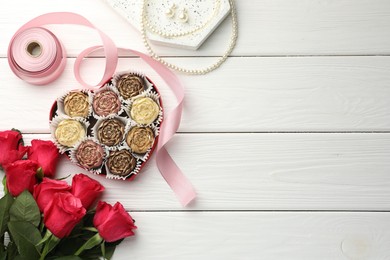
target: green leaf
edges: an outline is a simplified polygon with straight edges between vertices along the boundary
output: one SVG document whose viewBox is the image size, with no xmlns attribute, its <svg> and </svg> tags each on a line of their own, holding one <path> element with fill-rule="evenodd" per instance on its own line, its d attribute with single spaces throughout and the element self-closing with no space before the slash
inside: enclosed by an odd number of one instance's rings
<svg viewBox="0 0 390 260">
<path fill-rule="evenodd" d="M 4 194 L 8 194 L 8 190 L 6 184 L 6 176 L 5 174 L 2 180 L 3 187 L 4 191 Z"/>
<path fill-rule="evenodd" d="M 47 229 L 45 235 L 37 245 L 39 245 L 43 244 L 50 239 L 53 235 L 49 229 Z"/>
<path fill-rule="evenodd" d="M 11 221 L 25 221 L 30 223 L 37 227 L 39 224 L 41 219 L 41 215 L 38 206 L 35 201 L 33 197 L 28 191 L 24 191 L 16 198 L 14 203 L 13 204 L 10 209 L 10 217 Z"/>
<path fill-rule="evenodd" d="M 8 244 L 7 249 L 7 256 L 8 260 L 14 260 L 16 256 L 18 253 L 15 243 L 14 244 L 11 240 Z"/>
<path fill-rule="evenodd" d="M 7 256 L 7 252 L 5 251 L 4 250 L 3 245 L 0 245 L 0 249 L 1 247 L 0 252 L 0 260 L 6 260 Z"/>
<path fill-rule="evenodd" d="M 55 236 L 48 230 L 47 231 L 45 237 L 48 235 L 49 237 L 46 242 L 42 253 L 40 259 L 44 260 L 47 254 L 53 250 L 58 244 L 61 240 Z M 41 241 L 36 245 L 40 245 L 42 240 Z"/>
<path fill-rule="evenodd" d="M 88 240 L 79 248 L 75 254 L 75 255 L 79 255 L 85 250 L 91 249 L 92 248 L 100 244 L 103 240 L 103 239 L 98 233 L 96 234 Z"/>
<path fill-rule="evenodd" d="M 110 260 L 112 257 L 115 251 L 116 247 L 116 245 L 106 245 L 105 248 L 105 259 Z"/>
<path fill-rule="evenodd" d="M 0 237 L 2 237 L 7 229 L 7 224 L 10 218 L 9 212 L 12 204 L 14 200 L 10 194 L 6 194 L 5 196 L 0 199 Z"/>
<path fill-rule="evenodd" d="M 36 246 L 42 238 L 40 233 L 38 229 L 32 224 L 28 222 L 17 221 L 13 222 L 12 221 L 7 224 L 12 238 L 17 248 L 20 255 L 31 260 L 35 259 L 39 259 L 39 253 L 37 253 L 41 251 L 41 246 Z"/>
<path fill-rule="evenodd" d="M 105 245 L 105 241 L 103 241 L 101 245 L 101 252 L 104 259 L 106 259 L 106 252 Z"/>
</svg>

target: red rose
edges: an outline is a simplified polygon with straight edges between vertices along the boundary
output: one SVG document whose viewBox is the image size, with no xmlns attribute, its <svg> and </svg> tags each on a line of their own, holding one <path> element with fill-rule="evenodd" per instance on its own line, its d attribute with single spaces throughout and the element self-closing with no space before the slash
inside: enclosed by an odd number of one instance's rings
<svg viewBox="0 0 390 260">
<path fill-rule="evenodd" d="M 19 141 L 21 140 L 22 136 L 19 132 L 10 130 L 6 131 L 0 132 L 0 166 L 5 166 L 8 164 L 21 159 L 24 155 L 26 152 L 28 148 L 21 145 L 19 145 Z"/>
<path fill-rule="evenodd" d="M 134 235 L 133 229 L 137 228 L 134 224 L 134 222 L 130 215 L 127 213 L 123 207 L 118 201 L 113 207 L 105 202 L 99 201 L 93 221 L 94 225 L 98 230 L 100 236 L 104 238 L 105 241 L 109 242 L 113 242 L 121 239 L 126 237 Z"/>
<path fill-rule="evenodd" d="M 36 173 L 38 166 L 35 161 L 27 160 L 18 160 L 5 166 L 6 178 L 6 182 L 7 188 L 11 195 L 15 197 L 27 189 L 32 193 L 33 192 L 33 188 L 36 183 Z"/>
<path fill-rule="evenodd" d="M 54 176 L 59 154 L 57 148 L 52 141 L 32 140 L 31 142 L 31 146 L 28 151 L 28 158 L 37 162 L 40 167 L 42 167 L 43 172 L 45 176 L 50 177 Z"/>
<path fill-rule="evenodd" d="M 80 199 L 69 193 L 60 192 L 55 194 L 53 198 L 48 205 L 44 208 L 44 223 L 47 228 L 58 238 L 63 238 L 69 235 L 73 229 L 80 221 L 86 213 L 86 209 L 82 205 Z"/>
<path fill-rule="evenodd" d="M 62 192 L 70 192 L 71 188 L 67 183 L 68 182 L 63 181 L 55 180 L 47 178 L 44 178 L 42 182 L 38 185 L 35 185 L 33 195 L 42 213 L 45 208 L 50 202 L 53 198 L 55 193 Z"/>
<path fill-rule="evenodd" d="M 101 194 L 104 190 L 104 187 L 97 181 L 83 174 L 78 174 L 73 177 L 72 184 L 72 191 L 71 189 L 72 194 L 80 199 L 84 207 L 84 208 L 89 209 L 90 207 L 96 200 Z"/>
</svg>

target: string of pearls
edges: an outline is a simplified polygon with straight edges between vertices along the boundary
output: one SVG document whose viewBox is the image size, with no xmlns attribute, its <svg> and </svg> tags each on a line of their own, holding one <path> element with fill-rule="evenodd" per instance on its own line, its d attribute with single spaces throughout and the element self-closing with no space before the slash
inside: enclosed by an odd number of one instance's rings
<svg viewBox="0 0 390 260">
<path fill-rule="evenodd" d="M 152 48 L 150 44 L 147 36 L 145 27 L 146 23 L 146 0 L 144 0 L 142 4 L 141 19 L 141 33 L 144 44 L 150 56 L 164 65 L 172 69 L 186 74 L 195 75 L 203 75 L 211 72 L 220 67 L 226 60 L 233 50 L 236 44 L 237 39 L 238 35 L 238 25 L 236 13 L 236 9 L 233 0 L 229 0 L 231 8 L 230 13 L 231 11 L 232 23 L 232 31 L 230 41 L 227 49 L 223 55 L 214 63 L 205 68 L 201 69 L 187 69 L 173 64 L 168 62 L 155 53 Z"/>
<path fill-rule="evenodd" d="M 148 29 L 148 31 L 153 32 L 151 33 L 157 34 L 165 38 L 174 38 L 181 37 L 192 34 L 198 31 L 199 31 L 208 25 L 214 18 L 218 13 L 221 5 L 221 0 L 216 0 L 215 2 L 214 11 L 207 21 L 201 24 L 194 27 L 193 29 L 181 32 L 173 33 L 167 33 L 155 27 L 148 21 L 146 11 L 145 12 L 145 25 Z"/>
</svg>

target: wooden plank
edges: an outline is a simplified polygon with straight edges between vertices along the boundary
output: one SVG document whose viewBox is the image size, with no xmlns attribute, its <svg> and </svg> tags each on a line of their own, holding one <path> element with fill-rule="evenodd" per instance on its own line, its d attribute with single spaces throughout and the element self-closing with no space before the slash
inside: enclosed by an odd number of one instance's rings
<svg viewBox="0 0 390 260">
<path fill-rule="evenodd" d="M 137 259 L 290 259 L 294 260 L 329 259 L 390 259 L 390 233 L 388 226 L 390 219 L 390 213 L 279 213 L 271 212 L 267 213 L 251 212 L 194 212 L 174 213 L 170 212 L 156 213 L 135 212 L 131 215 L 136 219 L 137 227 L 136 236 L 125 240 L 117 249 L 114 255 L 114 260 Z"/>
<path fill-rule="evenodd" d="M 350 55 L 390 55 L 390 5 L 388 0 L 376 0 L 374 4 L 371 0 L 308 0 L 300 1 L 278 0 L 259 0 L 257 1 L 235 1 L 237 5 L 239 21 L 239 40 L 233 55 L 245 56 L 260 55 Z M 5 43 L 22 24 L 32 18 L 46 12 L 59 11 L 70 11 L 82 14 L 111 37 L 120 46 L 144 50 L 140 36 L 126 21 L 112 10 L 104 0 L 90 2 L 73 0 L 61 1 L 42 0 L 38 2 L 34 2 L 27 0 L 7 1 L 0 10 L 0 28 L 1 36 Z M 175 49 L 156 47 L 156 51 L 162 55 L 209 56 L 222 55 L 229 38 L 231 26 L 229 18 L 204 45 L 199 52 L 185 51 L 179 51 Z M 79 27 L 60 26 L 56 27 L 55 31 L 67 47 L 68 54 L 73 57 L 80 52 L 83 48 L 98 44 L 99 40 L 96 32 Z M 0 56 L 5 57 L 7 45 L 3 44 L 0 48 Z"/>
<path fill-rule="evenodd" d="M 390 131 L 390 75 L 388 71 L 390 64 L 390 57 L 297 57 L 295 58 L 231 58 L 224 67 L 214 73 L 202 77 L 192 76 L 181 76 L 186 92 L 184 112 L 180 132 L 247 132 L 300 131 Z M 65 72 L 60 79 L 47 86 L 32 86 L 22 81 L 12 74 L 5 59 L 0 59 L 0 71 L 9 71 L 0 75 L 0 117 L 0 129 L 17 128 L 29 133 L 49 133 L 48 113 L 55 98 L 68 90 L 79 88 L 79 85 L 73 77 L 72 66 L 74 60 L 70 58 Z M 167 112 L 175 103 L 174 98 L 165 84 L 153 73 L 137 60 L 121 59 L 118 70 L 134 69 L 143 71 L 155 81 L 162 94 Z M 86 80 L 91 83 L 97 82 L 105 63 L 101 59 L 88 59 L 83 71 Z M 208 58 L 197 58 L 198 63 L 207 62 Z M 186 59 L 185 64 L 191 64 L 194 59 Z"/>
<path fill-rule="evenodd" d="M 168 148 L 174 159 L 197 189 L 198 199 L 186 209 L 191 210 L 390 210 L 390 138 L 390 134 L 177 134 Z M 183 209 L 159 173 L 153 157 L 134 182 L 107 180 L 103 177 L 90 175 L 102 183 L 106 188 L 104 199 L 112 203 L 120 200 L 128 210 L 179 210 Z M 82 172 L 87 173 L 71 163 L 63 157 L 58 168 L 59 177 Z M 49 139 L 49 135 L 24 135 L 28 143 L 33 138 Z"/>
</svg>

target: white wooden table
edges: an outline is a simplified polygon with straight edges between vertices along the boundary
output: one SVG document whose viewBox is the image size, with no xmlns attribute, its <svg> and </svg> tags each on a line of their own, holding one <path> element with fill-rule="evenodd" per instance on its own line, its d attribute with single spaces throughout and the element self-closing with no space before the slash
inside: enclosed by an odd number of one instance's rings
<svg viewBox="0 0 390 260">
<path fill-rule="evenodd" d="M 221 69 L 205 76 L 180 76 L 186 88 L 186 104 L 180 131 L 169 145 L 171 154 L 197 189 L 198 198 L 190 207 L 182 208 L 158 171 L 153 158 L 134 183 L 110 181 L 95 175 L 108 189 L 103 198 L 111 203 L 121 201 L 136 220 L 139 228 L 135 237 L 125 240 L 114 255 L 114 260 L 125 259 L 390 259 L 390 2 L 386 0 L 269 0 L 247 1 L 237 1 L 239 21 L 239 40 L 232 56 Z M 15 77 L 7 66 L 6 53 L 9 39 L 21 24 L 38 15 L 54 11 L 70 11 L 80 13 L 105 32 L 120 46 L 144 50 L 138 33 L 103 1 L 1 0 L 0 16 L 0 130 L 15 128 L 22 130 L 26 139 L 49 139 L 48 112 L 55 98 L 64 91 L 79 87 L 72 73 L 74 58 L 83 48 L 100 43 L 96 32 L 77 26 L 50 26 L 67 48 L 69 62 L 61 78 L 48 86 L 32 86 Z M 210 62 L 224 50 L 230 30 L 229 18 L 197 53 L 156 47 L 158 53 L 168 56 L 170 60 L 190 66 Z M 145 71 L 160 87 L 168 111 L 174 100 L 167 87 L 137 59 L 126 57 L 124 52 L 118 70 L 133 68 Z M 83 71 L 86 81 L 95 82 L 103 69 L 104 60 L 99 55 L 87 61 Z M 83 172 L 62 157 L 59 167 L 60 176 Z"/>
</svg>

